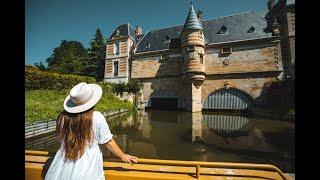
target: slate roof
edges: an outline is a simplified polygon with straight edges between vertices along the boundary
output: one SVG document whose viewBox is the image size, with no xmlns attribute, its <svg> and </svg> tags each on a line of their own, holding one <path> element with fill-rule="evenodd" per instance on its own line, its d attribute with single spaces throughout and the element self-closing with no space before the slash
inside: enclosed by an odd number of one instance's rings
<svg viewBox="0 0 320 180">
<path fill-rule="evenodd" d="M 276 4 L 280 3 L 280 1 L 282 1 L 282 2 L 285 1 L 286 3 L 284 4 L 289 5 L 294 5 L 295 4 L 295 0 L 277 0 L 275 2 Z"/>
<path fill-rule="evenodd" d="M 142 34 L 135 36 L 135 42 L 137 43 L 142 39 L 145 34 Z"/>
<path fill-rule="evenodd" d="M 295 0 L 286 0 L 286 5 L 290 5 L 295 4 Z"/>
<path fill-rule="evenodd" d="M 250 12 L 239 14 L 229 16 L 206 20 L 201 21 L 204 32 L 205 40 L 205 44 L 226 42 L 233 41 L 246 40 L 260 38 L 264 38 L 271 37 L 273 34 L 264 32 L 264 30 L 267 26 L 267 22 L 265 18 L 267 11 L 260 12 Z M 137 47 L 136 53 L 140 53 L 144 52 L 162 50 L 174 48 L 179 48 L 180 44 L 180 33 L 183 29 L 183 25 L 174 26 L 150 31 L 143 37 L 143 38 Z M 223 25 L 228 28 L 228 34 L 217 34 L 217 33 Z M 252 26 L 255 28 L 255 32 L 249 34 L 248 31 Z M 170 42 L 166 41 L 166 36 L 170 37 Z M 145 48 L 149 45 L 149 48 Z"/>
<path fill-rule="evenodd" d="M 202 25 L 199 21 L 195 12 L 192 3 L 187 17 L 184 25 L 183 30 L 191 29 L 194 30 L 203 30 Z"/>
<path fill-rule="evenodd" d="M 129 36 L 133 38 L 134 40 L 135 35 L 134 37 L 134 33 L 135 29 L 128 23 L 126 24 L 118 25 L 110 36 L 109 39 L 111 39 L 111 38 L 116 36 L 118 29 L 119 31 L 119 35 L 122 36 Z"/>
</svg>

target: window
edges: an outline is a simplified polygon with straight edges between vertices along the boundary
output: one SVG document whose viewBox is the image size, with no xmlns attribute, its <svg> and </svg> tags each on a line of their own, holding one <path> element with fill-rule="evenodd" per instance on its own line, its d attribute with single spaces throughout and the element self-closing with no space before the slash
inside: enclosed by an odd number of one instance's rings
<svg viewBox="0 0 320 180">
<path fill-rule="evenodd" d="M 113 68 L 114 66 L 113 71 L 114 69 L 113 73 L 114 77 L 117 77 L 118 75 L 118 66 L 119 62 L 118 61 L 114 61 L 114 65 Z"/>
<path fill-rule="evenodd" d="M 228 34 L 228 30 L 227 27 L 224 26 L 223 25 L 217 33 L 218 34 Z"/>
<path fill-rule="evenodd" d="M 115 55 L 119 55 L 120 53 L 120 42 L 115 42 L 114 47 L 114 53 Z"/>
<path fill-rule="evenodd" d="M 232 50 L 232 48 L 228 47 L 223 47 L 225 48 L 221 48 L 220 51 L 221 54 L 231 54 Z"/>
<path fill-rule="evenodd" d="M 255 33 L 255 27 L 251 26 L 253 27 L 249 27 L 251 28 L 246 32 L 249 33 Z"/>
<path fill-rule="evenodd" d="M 199 54 L 200 56 L 200 64 L 203 64 L 203 54 Z"/>
<path fill-rule="evenodd" d="M 166 35 L 165 38 L 166 39 L 161 42 L 165 43 L 170 43 L 171 40 L 169 36 Z"/>
<path fill-rule="evenodd" d="M 150 47 L 150 43 L 147 43 L 145 47 L 145 49 L 149 49 Z"/>
<path fill-rule="evenodd" d="M 203 32 L 201 31 L 199 31 L 199 37 L 202 38 L 203 38 Z"/>
</svg>

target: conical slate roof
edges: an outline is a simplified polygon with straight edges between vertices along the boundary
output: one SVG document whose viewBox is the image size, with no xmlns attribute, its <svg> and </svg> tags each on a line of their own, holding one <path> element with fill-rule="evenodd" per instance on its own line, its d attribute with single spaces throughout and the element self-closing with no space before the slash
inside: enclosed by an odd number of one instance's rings
<svg viewBox="0 0 320 180">
<path fill-rule="evenodd" d="M 199 21 L 195 12 L 192 3 L 186 20 L 183 28 L 183 31 L 187 29 L 200 30 L 198 29 L 203 30 L 202 25 Z"/>
</svg>

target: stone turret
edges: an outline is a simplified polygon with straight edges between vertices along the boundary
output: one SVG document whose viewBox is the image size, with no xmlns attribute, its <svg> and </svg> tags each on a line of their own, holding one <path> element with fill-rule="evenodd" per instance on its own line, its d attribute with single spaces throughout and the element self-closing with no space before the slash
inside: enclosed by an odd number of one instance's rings
<svg viewBox="0 0 320 180">
<path fill-rule="evenodd" d="M 189 99 L 187 101 L 186 107 L 188 111 L 194 112 L 198 112 L 202 110 L 201 101 L 201 86 L 205 79 L 205 69 L 204 52 L 205 54 L 204 47 L 204 37 L 203 28 L 195 12 L 192 3 L 186 20 L 182 31 L 180 36 L 181 40 L 182 54 L 184 63 L 182 69 L 182 78 L 188 83 L 190 83 L 190 95 L 188 95 Z"/>
<path fill-rule="evenodd" d="M 202 24 L 200 23 L 198 18 L 195 12 L 192 3 L 181 34 L 181 43 L 182 51 L 184 59 L 184 66 L 182 70 L 183 76 L 185 78 L 190 78 L 193 82 L 196 87 L 200 87 L 205 78 L 204 49 L 204 36 Z"/>
</svg>

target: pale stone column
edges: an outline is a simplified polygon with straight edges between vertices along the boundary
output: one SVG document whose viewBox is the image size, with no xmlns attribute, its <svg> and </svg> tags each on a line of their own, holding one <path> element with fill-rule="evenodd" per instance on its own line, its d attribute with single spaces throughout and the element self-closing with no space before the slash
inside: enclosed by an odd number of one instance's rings
<svg viewBox="0 0 320 180">
<path fill-rule="evenodd" d="M 202 111 L 201 100 L 201 86 L 197 87 L 192 83 L 191 84 L 192 87 L 191 92 L 192 93 L 191 96 L 192 107 L 191 112 L 200 112 Z"/>
</svg>

